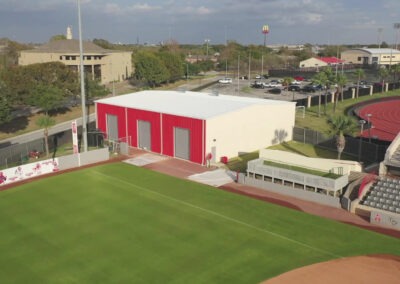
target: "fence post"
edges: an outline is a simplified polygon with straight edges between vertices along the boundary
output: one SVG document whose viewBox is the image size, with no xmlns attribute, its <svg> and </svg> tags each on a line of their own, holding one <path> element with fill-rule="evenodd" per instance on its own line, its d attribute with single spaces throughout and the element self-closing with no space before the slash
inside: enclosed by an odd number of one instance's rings
<svg viewBox="0 0 400 284">
<path fill-rule="evenodd" d="M 303 142 L 305 145 L 306 141 L 306 130 L 307 129 L 303 128 Z"/>
</svg>

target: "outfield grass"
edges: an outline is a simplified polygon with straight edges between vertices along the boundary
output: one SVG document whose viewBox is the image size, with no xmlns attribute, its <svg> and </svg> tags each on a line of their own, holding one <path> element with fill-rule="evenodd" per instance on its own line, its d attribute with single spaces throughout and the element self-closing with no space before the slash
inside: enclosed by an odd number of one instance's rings
<svg viewBox="0 0 400 284">
<path fill-rule="evenodd" d="M 29 183 L 0 193 L 0 278 L 3 283 L 256 283 L 297 267 L 341 257 L 368 254 L 400 254 L 400 240 L 365 230 L 220 190 L 185 180 L 181 180 L 144 169 L 121 163 L 116 163 L 64 174 Z"/>
</svg>

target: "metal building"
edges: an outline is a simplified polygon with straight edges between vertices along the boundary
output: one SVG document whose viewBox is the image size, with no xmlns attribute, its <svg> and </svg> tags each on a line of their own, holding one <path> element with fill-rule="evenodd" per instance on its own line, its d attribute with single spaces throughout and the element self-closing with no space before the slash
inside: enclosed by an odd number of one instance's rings
<svg viewBox="0 0 400 284">
<path fill-rule="evenodd" d="M 165 91 L 143 91 L 135 93 L 103 99 L 96 101 L 96 107 L 97 127 L 105 133 L 108 139 L 127 141 L 130 146 L 140 148 L 164 155 L 180 158 L 204 165 L 207 157 L 211 157 L 212 162 L 218 161 L 223 157 L 236 157 L 241 153 L 253 151 L 275 144 L 292 139 L 292 130 L 295 120 L 295 103 L 291 102 L 193 92 Z"/>
</svg>

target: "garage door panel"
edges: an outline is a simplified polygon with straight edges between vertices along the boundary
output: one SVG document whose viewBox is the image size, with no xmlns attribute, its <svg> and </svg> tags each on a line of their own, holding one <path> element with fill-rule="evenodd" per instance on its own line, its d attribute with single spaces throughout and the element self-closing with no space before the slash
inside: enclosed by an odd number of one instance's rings
<svg viewBox="0 0 400 284">
<path fill-rule="evenodd" d="M 110 140 L 117 141 L 119 137 L 118 136 L 118 117 L 114 115 L 107 114 L 107 129 L 108 139 Z"/>
<path fill-rule="evenodd" d="M 181 128 L 176 128 L 178 127 L 174 128 L 174 151 L 175 157 L 181 158 L 186 160 L 190 160 L 190 131 L 189 129 Z"/>
<path fill-rule="evenodd" d="M 139 148 L 141 148 L 152 151 L 151 150 L 151 123 L 148 121 L 138 120 L 138 144 Z"/>
</svg>

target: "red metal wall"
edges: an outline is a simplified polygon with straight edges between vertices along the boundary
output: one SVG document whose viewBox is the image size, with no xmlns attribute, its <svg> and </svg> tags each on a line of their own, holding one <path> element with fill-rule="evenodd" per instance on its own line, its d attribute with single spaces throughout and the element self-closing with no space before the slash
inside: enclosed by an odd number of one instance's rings
<svg viewBox="0 0 400 284">
<path fill-rule="evenodd" d="M 203 120 L 185 117 L 163 114 L 162 113 L 163 121 L 163 154 L 170 156 L 174 156 L 174 127 L 178 127 L 188 129 L 190 130 L 190 161 L 201 164 L 204 162 L 204 155 L 205 157 L 204 149 L 205 145 L 203 139 Z"/>
<path fill-rule="evenodd" d="M 114 115 L 118 117 L 118 134 L 120 138 L 124 138 L 127 136 L 126 131 L 126 129 L 125 108 L 123 107 L 114 106 L 105 104 L 97 103 L 97 127 L 105 133 L 107 133 L 107 114 Z"/>
<path fill-rule="evenodd" d="M 141 120 L 150 122 L 151 126 L 151 152 L 161 153 L 161 148 L 160 117 L 160 113 L 135 109 L 127 109 L 128 125 L 128 134 L 131 138 L 131 146 L 138 147 L 138 131 L 137 127 L 138 125 L 137 120 Z"/>
<path fill-rule="evenodd" d="M 205 126 L 206 122 L 202 120 L 179 116 L 163 114 L 149 111 L 134 109 L 127 109 L 127 122 L 125 115 L 125 108 L 105 104 L 97 103 L 97 122 L 98 128 L 105 132 L 107 131 L 106 126 L 106 118 L 107 114 L 116 115 L 118 118 L 118 131 L 120 138 L 129 136 L 130 140 L 131 146 L 138 147 L 137 124 L 138 119 L 151 122 L 151 151 L 174 157 L 174 127 L 186 128 L 190 130 L 190 161 L 201 164 L 205 163 Z"/>
</svg>

